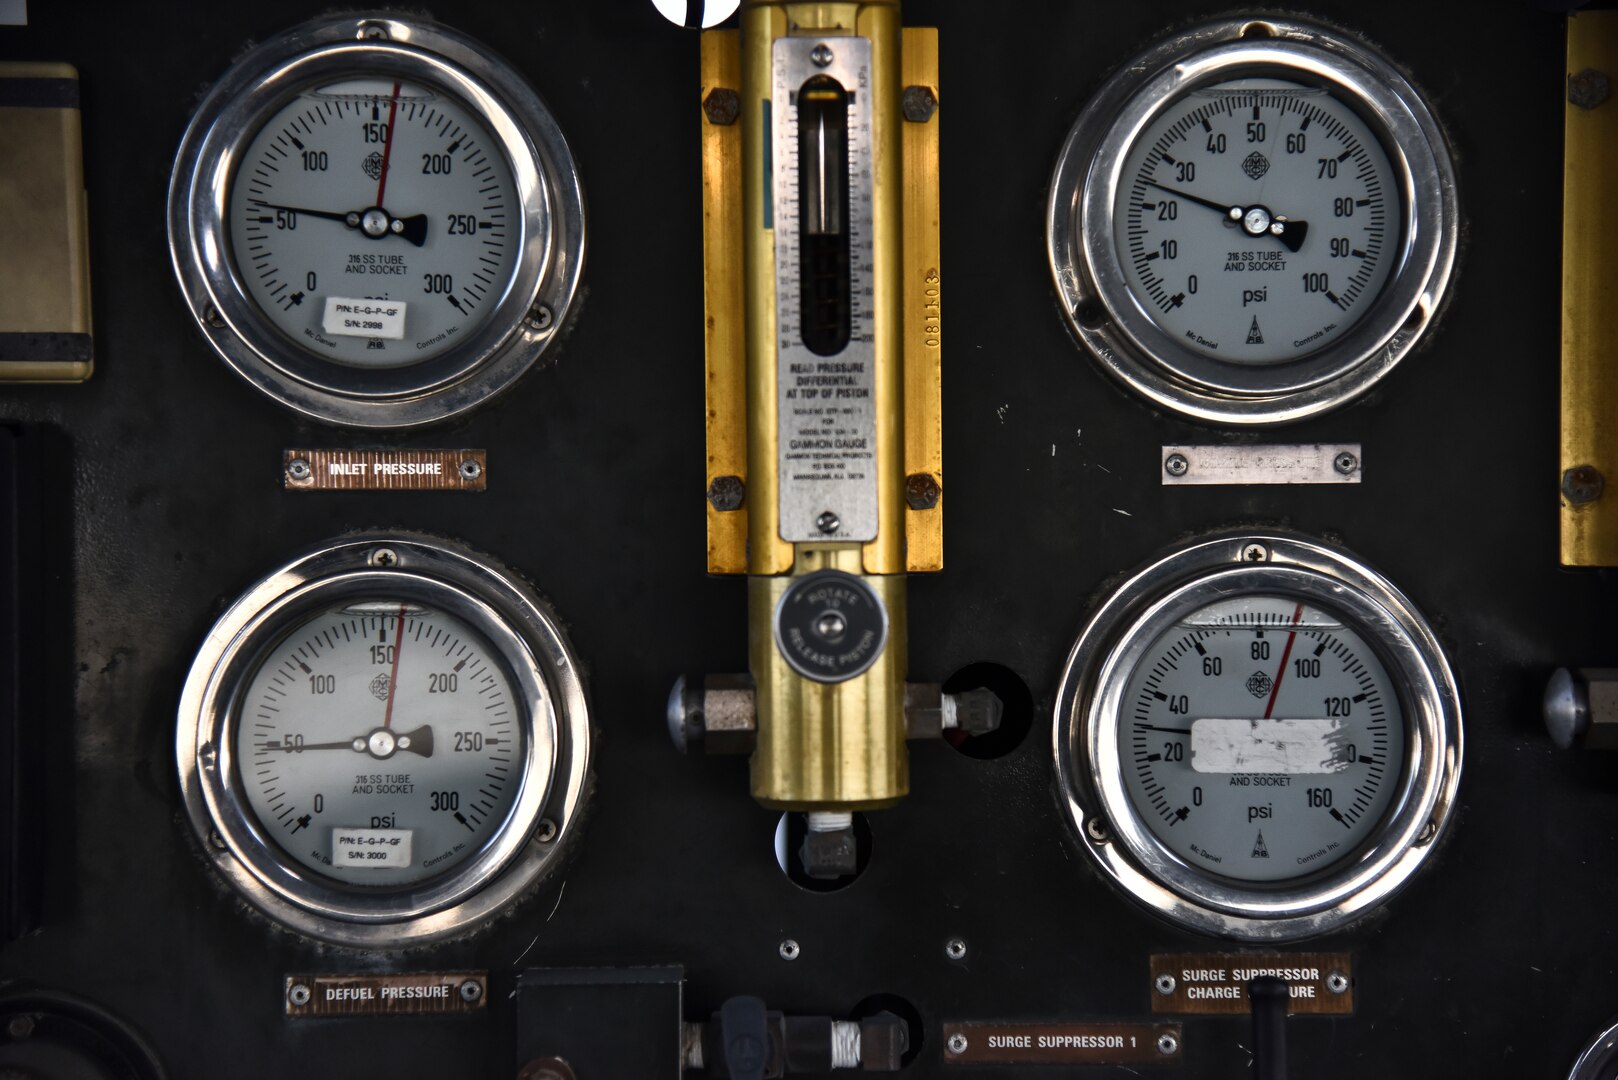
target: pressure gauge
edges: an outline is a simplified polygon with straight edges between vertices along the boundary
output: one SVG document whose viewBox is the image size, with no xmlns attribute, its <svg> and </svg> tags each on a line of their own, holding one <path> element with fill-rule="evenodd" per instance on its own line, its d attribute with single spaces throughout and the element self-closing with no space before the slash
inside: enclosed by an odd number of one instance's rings
<svg viewBox="0 0 1618 1080">
<path fill-rule="evenodd" d="M 1048 213 L 1048 249 L 1059 297 L 1075 333 L 1111 374 L 1158 404 L 1204 421 L 1247 425 L 1293 421 L 1335 407 L 1365 392 L 1409 351 L 1435 318 L 1456 257 L 1457 213 L 1452 169 L 1442 134 L 1419 95 L 1394 66 L 1362 44 L 1313 24 L 1267 19 L 1222 21 L 1182 34 L 1124 65 L 1091 101 L 1066 140 L 1052 184 Z"/>
<path fill-rule="evenodd" d="M 189 817 L 218 869 L 253 905 L 277 921 L 311 936 L 347 945 L 393 947 L 441 937 L 470 927 L 521 896 L 553 865 L 576 820 L 588 765 L 590 734 L 580 672 L 553 615 L 514 574 L 485 559 L 415 536 L 381 536 L 345 540 L 298 559 L 256 584 L 215 624 L 192 666 L 178 715 L 177 756 Z"/>
<path fill-rule="evenodd" d="M 582 199 L 574 162 L 556 121 L 524 80 L 481 46 L 437 24 L 389 15 L 319 19 L 247 52 L 202 101 L 181 145 L 170 189 L 169 234 L 174 267 L 199 326 L 222 358 L 258 389 L 301 413 L 329 422 L 360 427 L 405 427 L 432 422 L 469 409 L 508 386 L 551 345 L 574 297 L 583 255 Z"/>
<path fill-rule="evenodd" d="M 1135 575 L 1103 604 L 1075 646 L 1063 677 L 1056 717 L 1055 746 L 1064 802 L 1086 848 L 1104 871 L 1138 901 L 1184 927 L 1236 940 L 1281 941 L 1321 934 L 1352 920 L 1398 891 L 1427 857 L 1449 818 L 1460 771 L 1461 719 L 1455 683 L 1436 637 L 1408 600 L 1385 579 L 1344 553 L 1298 539 L 1267 535 L 1212 540 L 1171 555 Z"/>
</svg>

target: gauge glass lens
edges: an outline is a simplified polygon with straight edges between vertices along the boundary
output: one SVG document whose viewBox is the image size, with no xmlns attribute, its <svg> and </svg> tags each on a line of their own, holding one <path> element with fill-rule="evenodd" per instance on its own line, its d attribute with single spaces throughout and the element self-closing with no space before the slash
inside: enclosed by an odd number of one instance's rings
<svg viewBox="0 0 1618 1080">
<path fill-rule="evenodd" d="M 303 867 L 354 886 L 405 886 L 445 873 L 478 853 L 499 832 L 518 794 L 524 750 L 519 695 L 489 641 L 460 618 L 416 605 L 382 600 L 330 609 L 301 623 L 266 655 L 242 696 L 234 745 L 247 799 L 263 830 Z"/>
<path fill-rule="evenodd" d="M 336 82 L 301 93 L 271 115 L 241 157 L 230 196 L 230 235 L 239 277 L 247 292 L 275 325 L 305 349 L 335 363 L 366 368 L 397 368 L 433 358 L 454 347 L 489 316 L 515 275 L 519 254 L 513 216 L 520 205 L 510 167 L 492 134 L 461 101 L 423 84 L 372 78 Z"/>
<path fill-rule="evenodd" d="M 1125 787 L 1141 821 L 1171 853 L 1202 873 L 1255 883 L 1281 882 L 1318 873 L 1347 859 L 1372 837 L 1395 796 L 1406 750 L 1403 710 L 1389 674 L 1366 639 L 1330 611 L 1284 596 L 1247 596 L 1220 601 L 1198 609 L 1157 637 L 1133 670 L 1125 689 L 1118 720 Z"/>
<path fill-rule="evenodd" d="M 1248 78 L 1223 82 L 1192 92 L 1162 111 L 1144 128 L 1125 159 L 1114 210 L 1114 241 L 1134 300 L 1160 330 L 1195 353 L 1235 364 L 1258 365 L 1295 361 L 1337 340 L 1367 312 L 1393 270 L 1399 243 L 1399 186 L 1386 152 L 1359 115 L 1325 90 L 1276 79 Z"/>
</svg>

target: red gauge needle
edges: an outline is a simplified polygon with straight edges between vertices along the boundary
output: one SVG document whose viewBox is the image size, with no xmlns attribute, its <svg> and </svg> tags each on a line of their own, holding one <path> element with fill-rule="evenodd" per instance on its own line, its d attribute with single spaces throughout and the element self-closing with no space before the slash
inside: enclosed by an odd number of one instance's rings
<svg viewBox="0 0 1618 1080">
<path fill-rule="evenodd" d="M 384 197 L 388 174 L 398 97 L 401 89 L 401 82 L 394 82 L 390 99 L 390 107 L 378 188 L 375 204 L 378 208 L 384 206 Z"/>
<path fill-rule="evenodd" d="M 397 618 L 397 627 L 395 643 L 395 653 L 392 663 L 383 727 L 385 729 L 390 728 L 393 709 L 397 686 L 397 677 L 400 657 L 402 653 L 402 641 L 406 606 L 401 604 Z"/>
<path fill-rule="evenodd" d="M 1305 606 L 1300 602 L 1296 607 L 1291 623 L 1292 628 L 1285 644 L 1278 671 L 1273 681 L 1270 696 L 1265 710 L 1264 719 L 1270 719 L 1275 705 L 1296 635 L 1296 629 Z"/>
</svg>

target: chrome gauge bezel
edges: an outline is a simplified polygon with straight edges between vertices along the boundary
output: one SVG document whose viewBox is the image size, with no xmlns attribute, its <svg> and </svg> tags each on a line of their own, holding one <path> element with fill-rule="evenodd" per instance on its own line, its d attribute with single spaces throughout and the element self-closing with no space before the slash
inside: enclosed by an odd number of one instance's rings
<svg viewBox="0 0 1618 1080">
<path fill-rule="evenodd" d="M 1443 133 L 1419 94 L 1395 67 L 1363 44 L 1314 24 L 1265 17 L 1210 23 L 1164 42 L 1121 67 L 1086 106 L 1066 140 L 1053 177 L 1047 213 L 1047 250 L 1058 296 L 1071 330 L 1112 376 L 1158 405 L 1205 422 L 1240 425 L 1292 422 L 1335 408 L 1365 393 L 1411 351 L 1438 313 L 1455 264 L 1458 216 L 1453 170 Z M 1319 350 L 1290 361 L 1252 366 L 1223 362 L 1193 351 L 1161 329 L 1134 295 L 1115 245 L 1115 200 L 1132 146 L 1155 119 L 1200 87 L 1242 77 L 1272 77 L 1325 88 L 1365 120 L 1389 158 L 1398 185 L 1400 232 L 1389 279 L 1356 324 Z"/>
<path fill-rule="evenodd" d="M 519 898 L 550 871 L 574 832 L 586 781 L 591 747 L 588 711 L 580 669 L 555 617 L 516 575 L 483 558 L 436 540 L 392 534 L 349 538 L 319 549 L 274 571 L 247 591 L 212 627 L 190 668 L 177 714 L 176 757 L 188 818 L 213 866 L 251 905 L 276 922 L 311 937 L 347 946 L 381 948 L 412 946 L 469 930 Z M 233 753 L 242 696 L 266 654 L 304 620 L 343 602 L 381 598 L 418 602 L 461 619 L 484 636 L 522 701 L 524 730 L 523 773 L 510 813 L 477 853 L 436 877 L 390 889 L 357 888 L 323 877 L 295 862 L 263 829 L 248 801 Z"/>
<path fill-rule="evenodd" d="M 435 23 L 389 15 L 316 19 L 245 53 L 207 94 L 190 122 L 175 163 L 168 200 L 168 233 L 172 263 L 194 319 L 219 356 L 254 387 L 297 412 L 329 423 L 362 428 L 406 428 L 438 421 L 471 409 L 510 386 L 557 339 L 577 290 L 584 252 L 583 199 L 574 158 L 553 115 L 522 76 L 479 44 Z M 262 125 L 292 98 L 313 86 L 379 73 L 429 85 L 453 96 L 488 128 L 510 166 L 521 210 L 516 265 L 486 319 L 457 346 L 418 364 L 370 370 L 331 362 L 297 344 L 269 319 L 247 292 L 233 256 L 227 209 L 236 172 Z"/>
<path fill-rule="evenodd" d="M 1274 943 L 1321 935 L 1353 921 L 1396 894 L 1429 856 L 1450 820 L 1461 769 L 1462 725 L 1458 688 L 1439 642 L 1415 606 L 1385 578 L 1347 554 L 1297 537 L 1253 535 L 1210 540 L 1172 554 L 1136 573 L 1100 606 L 1071 651 L 1064 671 L 1055 714 L 1054 746 L 1061 799 L 1082 845 L 1106 876 L 1142 905 L 1186 929 L 1234 940 Z M 1340 614 L 1372 645 L 1398 689 L 1406 730 L 1406 757 L 1395 796 L 1384 817 L 1361 847 L 1320 872 L 1268 885 L 1244 883 L 1190 866 L 1158 840 L 1141 818 L 1125 787 L 1118 719 L 1133 666 L 1175 620 L 1216 600 L 1241 595 L 1279 595 L 1299 598 Z"/>
</svg>

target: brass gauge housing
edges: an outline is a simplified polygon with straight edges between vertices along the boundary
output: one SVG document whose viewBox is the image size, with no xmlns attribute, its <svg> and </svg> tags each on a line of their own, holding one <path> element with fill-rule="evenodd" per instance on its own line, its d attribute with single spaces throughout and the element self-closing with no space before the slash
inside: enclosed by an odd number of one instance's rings
<svg viewBox="0 0 1618 1080">
<path fill-rule="evenodd" d="M 709 31 L 702 44 L 709 571 L 749 576 L 750 663 L 742 745 L 752 754 L 752 795 L 767 807 L 835 816 L 889 806 L 908 792 L 905 574 L 942 568 L 942 474 L 939 417 L 938 77 L 936 31 L 902 28 L 897 0 L 829 4 L 744 0 L 739 31 Z M 671 701 L 670 721 L 679 742 L 702 709 L 702 690 L 681 683 Z"/>
</svg>

